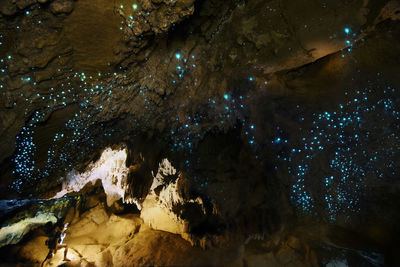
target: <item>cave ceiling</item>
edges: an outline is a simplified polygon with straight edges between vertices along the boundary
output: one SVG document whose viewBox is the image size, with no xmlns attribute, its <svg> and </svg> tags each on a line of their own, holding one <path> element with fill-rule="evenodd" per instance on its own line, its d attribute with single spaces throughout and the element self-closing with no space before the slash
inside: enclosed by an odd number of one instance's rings
<svg viewBox="0 0 400 267">
<path fill-rule="evenodd" d="M 68 176 L 93 177 L 83 171 L 101 165 L 103 152 L 111 149 L 124 150 L 127 154 L 116 168 L 127 175 L 125 192 L 111 192 L 116 199 L 122 197 L 141 208 L 151 204 L 148 194 L 158 195 L 155 175 L 161 166 L 172 164 L 167 175 L 171 187 L 183 188 L 185 203 L 175 202 L 176 208 L 191 202 L 198 210 L 185 208 L 181 219 L 197 222 L 190 213 L 212 214 L 212 210 L 219 210 L 206 220 L 214 229 L 192 227 L 198 236 L 209 230 L 211 235 L 239 225 L 265 232 L 275 232 L 285 221 L 302 216 L 355 229 L 361 225 L 376 225 L 380 229 L 394 229 L 399 218 L 400 102 L 400 3 L 394 0 L 328 0 L 324 1 L 256 0 L 134 0 L 0 0 L 0 192 L 3 199 L 50 198 L 73 192 L 75 187 L 68 185 Z"/>
</svg>

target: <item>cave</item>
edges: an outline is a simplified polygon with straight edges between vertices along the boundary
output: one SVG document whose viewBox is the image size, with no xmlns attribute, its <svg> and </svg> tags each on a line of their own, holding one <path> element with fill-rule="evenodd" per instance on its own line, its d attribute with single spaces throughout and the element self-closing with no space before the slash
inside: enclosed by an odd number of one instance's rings
<svg viewBox="0 0 400 267">
<path fill-rule="evenodd" d="M 130 0 L 0 0 L 0 266 L 283 266 L 340 267 L 399 266 L 400 220 L 400 0 Z"/>
</svg>

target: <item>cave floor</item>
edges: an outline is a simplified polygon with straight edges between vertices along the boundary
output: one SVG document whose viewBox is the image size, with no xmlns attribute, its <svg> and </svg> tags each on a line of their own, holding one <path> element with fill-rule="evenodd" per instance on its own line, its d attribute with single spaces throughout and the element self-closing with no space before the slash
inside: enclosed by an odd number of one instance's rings
<svg viewBox="0 0 400 267">
<path fill-rule="evenodd" d="M 379 254 L 346 249 L 341 249 L 339 240 L 328 240 L 325 228 L 314 228 L 314 238 L 305 237 L 304 233 L 311 233 L 310 229 L 298 229 L 290 233 L 277 233 L 267 238 L 260 235 L 254 235 L 241 242 L 232 241 L 230 245 L 217 248 L 202 244 L 194 246 L 179 235 L 153 229 L 142 221 L 139 214 L 131 214 L 117 215 L 109 211 L 104 203 L 100 203 L 81 214 L 74 212 L 70 214 L 73 218 L 68 228 L 64 243 L 68 245 L 68 252 L 67 257 L 72 261 L 63 261 L 64 249 L 60 249 L 53 257 L 45 262 L 43 266 L 321 266 L 343 266 L 352 258 L 357 262 L 363 262 L 367 266 L 371 266 L 381 259 Z M 43 229 L 39 228 L 25 238 L 23 242 L 6 248 L 2 248 L 1 254 L 8 254 L 7 263 L 3 262 L 0 266 L 40 266 L 49 251 L 45 243 L 48 238 Z M 343 260 L 340 256 L 346 254 L 347 260 Z"/>
</svg>

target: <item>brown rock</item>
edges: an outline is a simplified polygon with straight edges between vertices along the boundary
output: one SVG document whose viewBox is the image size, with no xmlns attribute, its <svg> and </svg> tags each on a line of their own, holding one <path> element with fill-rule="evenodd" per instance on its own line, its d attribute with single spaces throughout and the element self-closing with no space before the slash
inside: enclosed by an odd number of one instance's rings
<svg viewBox="0 0 400 267">
<path fill-rule="evenodd" d="M 50 4 L 50 9 L 52 13 L 57 15 L 60 14 L 68 14 L 72 12 L 74 8 L 74 6 L 73 1 L 69 1 L 57 0 Z"/>
<path fill-rule="evenodd" d="M 297 250 L 301 250 L 302 246 L 301 242 L 297 237 L 293 236 L 289 236 L 287 240 L 287 245 L 291 248 Z"/>
<path fill-rule="evenodd" d="M 4 104 L 5 108 L 12 108 L 13 106 L 14 99 L 10 92 L 6 92 L 5 95 L 5 100 Z"/>
<path fill-rule="evenodd" d="M 1 13 L 7 16 L 11 16 L 15 14 L 17 11 L 17 7 L 11 1 L 7 1 L 7 2 L 1 4 L 0 9 L 0 13 Z"/>
<path fill-rule="evenodd" d="M 22 10 L 31 5 L 37 2 L 35 1 L 37 0 L 17 0 L 16 3 L 17 7 Z"/>
<path fill-rule="evenodd" d="M 1 111 L 0 114 L 0 128 L 6 129 L 13 125 L 16 119 L 16 115 L 15 112 L 11 111 L 7 110 L 9 111 Z"/>
<path fill-rule="evenodd" d="M 149 0 L 142 0 L 141 7 L 145 10 L 151 10 L 152 8 L 152 2 Z"/>
<path fill-rule="evenodd" d="M 312 267 L 316 267 L 319 266 L 318 262 L 318 258 L 316 252 L 313 250 L 311 250 L 309 254 L 309 263 Z"/>
</svg>

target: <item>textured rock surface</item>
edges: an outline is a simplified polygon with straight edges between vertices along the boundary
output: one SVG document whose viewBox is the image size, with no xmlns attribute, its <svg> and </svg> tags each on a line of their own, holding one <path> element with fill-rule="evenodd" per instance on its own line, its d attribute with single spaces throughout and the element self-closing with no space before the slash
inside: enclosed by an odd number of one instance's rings
<svg viewBox="0 0 400 267">
<path fill-rule="evenodd" d="M 91 211 L 74 221 L 77 232 L 86 227 L 94 233 L 95 225 L 107 228 L 114 215 L 140 211 L 144 223 L 136 239 L 120 233 L 131 246 L 113 247 L 99 239 L 92 248 L 86 238 L 74 264 L 106 264 L 131 261 L 137 264 L 182 264 L 184 255 L 194 266 L 206 263 L 217 265 L 332 265 L 342 263 L 380 266 L 384 254 L 386 265 L 399 265 L 395 249 L 400 239 L 399 227 L 400 191 L 398 163 L 400 159 L 399 110 L 400 5 L 398 1 L 357 0 L 301 1 L 138 0 L 133 2 L 98 0 L 11 1 L 0 0 L 0 192 L 3 199 L 46 198 L 67 193 L 82 196 L 81 212 Z M 122 145 L 127 149 L 122 162 L 107 165 L 115 178 L 103 172 L 91 172 L 102 157 L 101 152 Z M 6 208 L 3 226 L 19 222 L 23 213 L 15 214 L 20 207 Z M 37 262 L 29 254 L 36 237 L 28 235 L 24 241 L 22 257 L 29 262 Z M 168 243 L 176 243 L 178 248 L 163 258 L 161 254 L 150 256 L 157 248 L 166 253 Z M 158 173 L 165 158 L 171 166 L 162 174 Z M 232 243 L 231 253 L 218 249 Z M 103 181 L 119 192 L 109 192 Z M 233 255 L 214 261 L 220 254 Z M 94 182 L 102 179 L 104 190 Z M 170 232 L 154 231 L 147 226 Z M 6 252 L 18 247 L 4 247 Z M 346 247 L 345 253 L 336 247 Z M 44 241 L 39 233 L 38 242 Z"/>
<path fill-rule="evenodd" d="M 63 250 L 57 252 L 45 265 L 46 266 L 172 266 L 300 266 L 329 266 L 333 264 L 354 262 L 363 266 L 373 266 L 374 261 L 379 265 L 382 259 L 382 255 L 355 250 L 345 250 L 338 248 L 338 240 L 328 238 L 332 230 L 314 224 L 313 230 L 299 228 L 290 232 L 283 232 L 267 237 L 260 235 L 253 235 L 244 240 L 236 240 L 221 248 L 205 249 L 194 247 L 187 241 L 176 235 L 167 232 L 154 230 L 143 223 L 137 215 L 109 215 L 101 203 L 95 207 L 86 211 L 72 221 L 68 229 L 65 243 L 69 245 L 68 258 L 72 260 L 68 262 L 62 262 Z M 3 266 L 7 266 L 17 259 L 25 264 L 38 266 L 46 256 L 48 250 L 45 244 L 47 237 L 41 229 L 32 234 L 30 239 L 14 247 L 7 248 L 7 255 L 1 254 Z M 336 229 L 336 234 L 343 234 L 342 229 Z M 318 244 L 324 238 L 324 246 Z"/>
<path fill-rule="evenodd" d="M 12 244 L 17 244 L 28 234 L 33 230 L 42 227 L 48 223 L 56 223 L 59 219 L 67 216 L 69 217 L 73 215 L 75 211 L 74 206 L 79 200 L 79 198 L 69 197 L 59 199 L 43 201 L 45 200 L 24 200 L 20 201 L 10 200 L 2 200 L 0 206 L 1 207 L 0 220 L 1 225 L 0 232 L 0 248 Z"/>
<path fill-rule="evenodd" d="M 67 13 L 65 14 L 71 13 L 74 7 L 73 6 L 73 1 L 69 1 L 58 0 L 54 1 L 50 4 L 50 8 L 51 12 L 57 15 L 58 14 Z"/>
<path fill-rule="evenodd" d="M 201 198 L 191 199 L 189 198 L 188 193 L 187 178 L 185 177 L 175 169 L 167 159 L 163 159 L 159 166 L 158 172 L 155 176 L 149 192 L 141 206 L 141 217 L 145 223 L 149 225 L 153 229 L 165 231 L 172 233 L 177 234 L 193 243 L 197 240 L 192 240 L 193 237 L 190 234 L 189 223 L 193 226 L 199 222 L 194 221 L 190 222 L 190 219 L 195 220 L 195 217 L 188 218 L 183 214 L 189 210 L 193 210 L 197 213 L 196 216 L 202 220 L 207 215 Z"/>
</svg>

